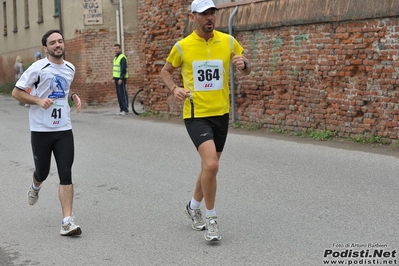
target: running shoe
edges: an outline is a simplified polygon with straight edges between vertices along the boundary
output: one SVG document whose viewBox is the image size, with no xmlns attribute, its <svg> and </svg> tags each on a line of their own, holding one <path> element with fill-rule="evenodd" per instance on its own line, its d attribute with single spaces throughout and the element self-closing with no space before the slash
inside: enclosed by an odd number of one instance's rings
<svg viewBox="0 0 399 266">
<path fill-rule="evenodd" d="M 28 201 L 29 205 L 33 205 L 38 201 L 39 195 L 39 190 L 34 190 L 31 185 L 27 193 Z"/>
<path fill-rule="evenodd" d="M 221 236 L 219 233 L 219 231 L 217 222 L 216 218 L 218 217 L 207 217 L 206 220 L 206 231 L 204 235 L 206 241 L 217 241 L 221 240 Z"/>
<path fill-rule="evenodd" d="M 187 215 L 192 221 L 192 228 L 195 230 L 200 231 L 205 229 L 205 223 L 203 219 L 202 218 L 201 210 L 199 208 L 197 209 L 191 209 L 190 206 L 190 201 L 186 206 L 185 211 Z"/>
<path fill-rule="evenodd" d="M 67 223 L 62 223 L 60 233 L 60 235 L 64 236 L 68 236 L 79 235 L 82 233 L 80 226 L 76 225 L 73 218 L 71 217 L 68 221 Z"/>
</svg>

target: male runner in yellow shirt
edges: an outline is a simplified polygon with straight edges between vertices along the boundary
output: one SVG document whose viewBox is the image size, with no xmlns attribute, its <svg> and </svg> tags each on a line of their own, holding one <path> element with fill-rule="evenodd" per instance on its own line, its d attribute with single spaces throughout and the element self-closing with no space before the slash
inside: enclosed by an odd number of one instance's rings
<svg viewBox="0 0 399 266">
<path fill-rule="evenodd" d="M 230 35 L 214 30 L 217 9 L 212 0 L 194 0 L 191 5 L 190 19 L 194 22 L 194 30 L 191 34 L 174 45 L 161 72 L 161 77 L 166 86 L 170 89 L 176 100 L 184 101 L 183 118 L 189 135 L 197 149 L 201 158 L 201 171 L 197 180 L 193 197 L 186 207 L 186 213 L 192 221 L 192 229 L 197 230 L 206 230 L 204 236 L 207 241 L 217 241 L 221 239 L 218 226 L 215 205 L 216 190 L 217 184 L 216 177 L 219 166 L 219 160 L 225 144 L 229 125 L 229 86 L 230 66 L 231 62 L 242 74 L 247 75 L 251 73 L 251 67 L 247 59 L 242 55 L 243 47 Z M 172 74 L 175 69 L 181 67 L 181 71 L 184 87 L 176 86 Z M 203 198 L 205 202 L 206 212 L 205 223 L 199 206 Z"/>
</svg>

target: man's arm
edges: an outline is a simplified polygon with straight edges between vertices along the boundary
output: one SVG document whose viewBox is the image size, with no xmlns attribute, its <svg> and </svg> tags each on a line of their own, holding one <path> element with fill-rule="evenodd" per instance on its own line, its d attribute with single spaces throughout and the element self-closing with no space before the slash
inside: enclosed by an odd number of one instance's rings
<svg viewBox="0 0 399 266">
<path fill-rule="evenodd" d="M 71 93 L 71 96 L 70 97 L 72 101 L 73 101 L 76 106 L 77 110 L 77 112 L 80 112 L 81 108 L 81 101 L 79 95 L 76 93 Z"/>
<path fill-rule="evenodd" d="M 185 99 L 190 96 L 190 91 L 178 86 L 174 81 L 173 78 L 173 73 L 176 68 L 170 63 L 168 62 L 167 61 L 161 71 L 160 76 L 162 80 L 175 97 L 177 100 L 181 101 Z"/>
<path fill-rule="evenodd" d="M 126 58 L 123 57 L 121 60 L 120 65 L 120 79 L 125 79 L 125 78 L 127 71 L 127 62 Z"/>
<path fill-rule="evenodd" d="M 161 78 L 163 82 L 168 88 L 168 89 L 172 91 L 172 93 L 173 93 L 177 86 L 174 81 L 172 75 L 175 69 L 171 63 L 167 62 L 166 62 L 160 73 Z"/>
<path fill-rule="evenodd" d="M 239 69 L 240 71 L 243 75 L 247 75 L 251 73 L 252 68 L 250 63 L 249 63 L 248 59 L 243 56 L 242 55 L 243 64 L 244 62 L 244 67 L 241 69 Z"/>
<path fill-rule="evenodd" d="M 247 58 L 242 55 L 240 56 L 236 55 L 234 51 L 232 51 L 233 63 L 233 64 L 243 75 L 247 75 L 251 73 L 252 68 Z"/>
<path fill-rule="evenodd" d="M 49 98 L 41 99 L 43 98 L 36 97 L 31 95 L 23 90 L 20 89 L 16 87 L 15 86 L 12 92 L 12 96 L 17 100 L 23 103 L 29 104 L 31 105 L 35 104 L 45 109 L 49 108 L 53 103 L 54 100 Z"/>
</svg>

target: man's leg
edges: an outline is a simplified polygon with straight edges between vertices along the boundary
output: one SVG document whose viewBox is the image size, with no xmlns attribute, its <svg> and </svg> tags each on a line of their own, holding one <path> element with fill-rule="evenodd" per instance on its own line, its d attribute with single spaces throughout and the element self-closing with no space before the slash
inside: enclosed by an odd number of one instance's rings
<svg viewBox="0 0 399 266">
<path fill-rule="evenodd" d="M 69 184 L 71 185 L 60 185 L 59 188 L 59 195 L 63 216 L 65 218 L 63 218 L 61 226 L 60 234 L 64 236 L 81 235 L 82 231 L 79 225 L 76 225 L 74 219 L 72 211 L 74 191 L 73 184 Z"/>
<path fill-rule="evenodd" d="M 196 183 L 193 197 L 197 202 L 201 202 L 203 198 L 203 193 L 202 189 L 201 182 L 202 171 L 201 171 L 197 179 Z"/>
<path fill-rule="evenodd" d="M 210 140 L 203 143 L 207 142 L 211 144 L 201 144 L 200 147 L 203 147 L 200 152 L 205 159 L 202 160 L 202 168 L 196 182 L 193 198 L 186 207 L 186 213 L 192 221 L 192 228 L 195 230 L 205 230 L 205 223 L 202 218 L 202 214 L 200 208 L 200 204 L 204 197 L 205 192 L 207 196 L 205 201 L 209 204 L 205 204 L 208 214 L 211 209 L 211 212 L 215 212 L 214 208 L 215 203 L 216 185 L 216 179 L 218 160 L 220 156 L 215 150 L 212 146 L 213 140 Z M 212 167 L 210 161 L 215 160 L 215 153 L 216 155 L 216 169 L 211 170 Z"/>
<path fill-rule="evenodd" d="M 72 215 L 72 210 L 74 191 L 73 192 L 72 173 L 72 167 L 74 159 L 74 140 L 72 130 L 67 130 L 69 131 L 59 132 L 58 140 L 53 147 L 53 151 L 56 163 L 60 181 L 59 190 L 59 197 L 62 209 L 63 216 L 64 218 Z"/>
<path fill-rule="evenodd" d="M 74 142 L 72 130 L 61 132 L 59 134 L 59 138 L 53 149 L 54 154 L 57 165 L 58 172 L 60 180 L 59 191 L 59 197 L 61 205 L 64 220 L 63 218 L 60 234 L 63 235 L 80 235 L 82 231 L 80 227 L 74 223 L 73 214 L 73 203 L 74 189 L 72 181 L 72 167 L 74 159 Z"/>
<path fill-rule="evenodd" d="M 64 218 L 70 216 L 72 216 L 72 211 L 73 201 L 74 191 L 73 184 L 69 184 L 71 185 L 60 185 L 59 188 L 59 197 L 61 205 L 63 216 Z"/>
<path fill-rule="evenodd" d="M 74 219 L 72 212 L 73 199 L 74 191 L 73 184 L 69 184 L 71 185 L 60 185 L 59 188 L 59 196 L 61 204 L 63 216 L 64 218 L 62 221 L 60 233 L 61 235 L 66 236 L 80 235 L 82 232 L 80 226 L 75 224 Z"/>
<path fill-rule="evenodd" d="M 201 157 L 201 171 L 197 181 L 196 186 L 194 193 L 194 197 L 197 201 L 201 201 L 203 196 L 205 201 L 205 205 L 207 210 L 213 210 L 215 206 L 216 191 L 217 187 L 217 183 L 216 176 L 218 171 L 219 165 L 219 160 L 221 153 L 216 152 L 215 145 L 213 140 L 209 140 L 199 145 L 198 151 Z"/>
<path fill-rule="evenodd" d="M 32 179 L 32 183 L 29 188 L 27 193 L 29 205 L 34 205 L 38 201 L 39 197 L 39 192 L 42 184 L 49 174 L 51 161 L 52 147 L 53 140 L 51 134 L 47 133 L 39 132 L 31 132 L 31 143 L 33 156 L 34 160 L 35 168 Z"/>
<path fill-rule="evenodd" d="M 118 84 L 118 80 L 117 79 L 113 80 L 115 81 L 115 85 L 116 91 L 118 102 L 120 108 L 120 112 L 124 111 L 123 110 L 123 107 L 122 102 L 123 104 L 122 97 L 122 88 L 123 86 Z"/>
<path fill-rule="evenodd" d="M 125 79 L 123 82 L 123 99 L 124 105 L 123 103 L 124 109 L 125 112 L 129 112 L 129 104 L 128 100 L 127 87 L 127 82 Z"/>
<path fill-rule="evenodd" d="M 36 188 L 39 188 L 43 182 L 38 182 L 35 178 L 33 174 L 33 183 Z"/>
<path fill-rule="evenodd" d="M 205 240 L 210 241 L 217 241 L 221 239 L 217 222 L 217 219 L 215 207 L 215 202 L 217 185 L 217 181 L 216 177 L 218 172 L 219 166 L 219 159 L 221 155 L 221 152 L 216 152 L 215 144 L 213 140 L 208 140 L 200 145 L 198 149 L 202 160 L 202 165 L 200 177 L 200 185 L 202 188 L 202 192 L 204 197 L 206 210 L 206 231 L 204 235 Z"/>
</svg>

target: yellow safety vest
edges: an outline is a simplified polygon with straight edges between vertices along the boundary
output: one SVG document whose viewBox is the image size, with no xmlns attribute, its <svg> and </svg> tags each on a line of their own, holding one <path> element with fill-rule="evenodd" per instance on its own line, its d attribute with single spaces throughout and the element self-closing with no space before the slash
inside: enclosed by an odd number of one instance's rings
<svg viewBox="0 0 399 266">
<path fill-rule="evenodd" d="M 113 65 L 113 77 L 116 78 L 120 78 L 120 65 L 122 58 L 125 58 L 126 60 L 126 65 L 127 63 L 127 59 L 125 55 L 124 54 L 120 54 L 117 58 L 114 58 Z M 126 67 L 126 73 L 125 78 L 127 78 L 129 77 L 128 73 L 128 69 Z"/>
</svg>

